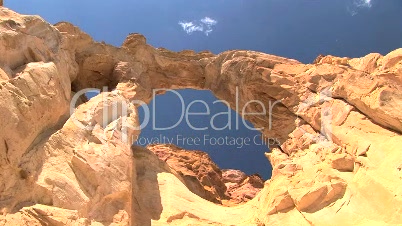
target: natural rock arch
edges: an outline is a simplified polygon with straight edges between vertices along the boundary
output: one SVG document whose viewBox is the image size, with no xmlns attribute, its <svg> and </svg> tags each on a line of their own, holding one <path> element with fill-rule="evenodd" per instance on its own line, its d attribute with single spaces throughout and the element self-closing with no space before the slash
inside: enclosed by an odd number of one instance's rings
<svg viewBox="0 0 402 226">
<path fill-rule="evenodd" d="M 183 224 L 197 222 L 221 225 L 282 224 L 296 222 L 318 225 L 351 225 L 369 223 L 397 224 L 402 222 L 400 181 L 401 157 L 399 149 L 402 116 L 399 109 L 402 100 L 400 74 L 402 55 L 400 48 L 385 56 L 372 54 L 356 59 L 327 56 L 320 59 L 317 64 L 305 65 L 293 60 L 250 51 L 227 51 L 216 56 L 208 52 L 195 53 L 191 51 L 173 52 L 147 45 L 144 37 L 138 34 L 131 34 L 120 48 L 94 42 L 89 36 L 70 24 L 62 23 L 51 26 L 38 17 L 19 15 L 5 8 L 0 15 L 1 29 L 0 51 L 8 54 L 0 60 L 1 90 L 1 109 L 0 153 L 2 170 L 0 174 L 0 207 L 6 215 L 0 218 L 8 224 L 32 224 L 40 222 L 55 224 L 75 223 L 84 225 L 90 222 L 148 225 L 154 222 Z M 144 149 L 131 151 L 128 143 L 121 142 L 123 121 L 138 125 L 135 105 L 128 104 L 132 100 L 150 101 L 153 88 L 181 88 L 210 89 L 218 97 L 231 103 L 235 102 L 233 94 L 236 86 L 240 87 L 240 107 L 251 100 L 280 101 L 272 110 L 272 129 L 263 131 L 266 136 L 279 137 L 282 144 L 267 154 L 274 168 L 273 177 L 256 199 L 238 208 L 228 208 L 217 206 L 195 196 L 180 182 L 180 177 Z M 78 107 L 70 119 L 68 109 L 72 93 L 88 87 L 100 88 L 106 85 L 115 90 L 96 97 Z M 117 118 L 108 117 L 105 123 L 102 118 L 102 110 L 111 108 L 115 101 L 127 104 L 127 114 Z M 320 135 L 322 111 L 325 107 L 332 109 L 332 123 L 324 135 Z M 256 127 L 266 126 L 270 116 L 248 118 Z M 329 90 L 332 94 L 319 99 L 318 93 Z M 89 131 L 78 127 L 74 119 L 83 125 L 93 128 Z M 258 105 L 250 105 L 250 111 L 259 111 Z M 154 202 L 139 201 L 137 197 L 148 198 Z M 139 132 L 129 129 L 128 136 Z M 15 22 L 10 30 L 10 20 Z"/>
<path fill-rule="evenodd" d="M 365 165 L 360 157 L 373 148 L 374 143 L 345 138 L 345 125 L 364 115 L 369 116 L 362 123 L 369 126 L 359 127 L 359 131 L 348 132 L 348 136 L 364 136 L 372 127 L 381 130 L 390 128 L 401 132 L 399 116 L 392 104 L 399 104 L 400 99 L 390 103 L 381 97 L 376 104 L 372 95 L 389 96 L 389 92 L 399 92 L 395 90 L 390 91 L 386 84 L 392 84 L 391 80 L 376 78 L 372 75 L 396 65 L 396 59 L 400 59 L 399 52 L 391 53 L 382 60 L 378 55 L 371 55 L 357 60 L 344 58 L 324 57 L 315 65 L 304 65 L 297 61 L 250 51 L 229 51 L 216 56 L 207 52 L 195 53 L 189 50 L 177 53 L 162 49 L 156 49 L 146 44 L 145 38 L 138 34 L 132 34 L 125 41 L 120 51 L 126 51 L 133 56 L 133 61 L 125 62 L 115 58 L 109 72 L 115 80 L 120 80 L 116 88 L 123 96 L 135 89 L 135 95 L 125 97 L 129 99 L 140 97 L 147 102 L 152 89 L 160 88 L 177 89 L 187 88 L 211 90 L 216 96 L 235 106 L 235 91 L 238 86 L 240 90 L 240 109 L 250 100 L 258 100 L 264 103 L 273 103 L 280 101 L 267 116 L 247 118 L 258 128 L 271 123 L 263 132 L 265 136 L 279 138 L 281 145 L 273 150 L 272 154 L 267 155 L 275 168 L 274 175 L 294 176 L 303 170 L 300 163 L 295 163 L 294 157 L 302 161 L 300 150 L 310 150 L 323 162 L 327 162 L 334 170 L 342 172 L 352 172 L 356 161 L 356 166 Z M 275 198 L 270 194 L 265 194 L 274 204 L 268 212 L 273 213 L 295 207 L 300 211 L 314 212 L 342 198 L 346 190 L 346 181 L 336 173 L 330 173 L 317 181 L 304 182 L 314 184 L 312 190 L 296 195 L 304 186 L 280 192 Z M 329 134 L 320 134 L 322 111 L 326 108 L 332 108 L 332 122 Z M 255 112 L 260 112 L 258 105 L 250 105 L 249 110 Z M 320 93 L 329 91 L 331 96 L 320 97 Z M 126 84 L 134 78 L 137 83 L 132 86 Z M 78 80 L 88 78 L 79 75 Z M 266 104 L 267 110 L 272 107 Z M 357 81 L 346 83 L 341 81 Z M 327 179 L 333 177 L 338 179 Z"/>
</svg>

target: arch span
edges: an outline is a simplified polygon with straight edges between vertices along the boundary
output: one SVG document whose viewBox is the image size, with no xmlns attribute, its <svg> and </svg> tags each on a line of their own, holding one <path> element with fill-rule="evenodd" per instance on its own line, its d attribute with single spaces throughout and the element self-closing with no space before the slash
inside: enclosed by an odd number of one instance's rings
<svg viewBox="0 0 402 226">
<path fill-rule="evenodd" d="M 301 212 L 314 213 L 326 207 L 337 205 L 350 199 L 348 173 L 363 172 L 374 175 L 374 171 L 365 171 L 360 167 L 364 165 L 366 153 L 371 153 L 376 156 L 395 140 L 382 138 L 399 136 L 401 129 L 399 112 L 389 102 L 367 96 L 381 96 L 389 94 L 383 84 L 392 84 L 392 79 L 372 75 L 388 68 L 393 68 L 395 64 L 385 66 L 400 53 L 392 53 L 384 58 L 372 55 L 356 60 L 329 56 L 321 58 L 314 64 L 305 65 L 293 60 L 251 51 L 230 51 L 215 55 L 208 52 L 195 53 L 191 51 L 173 52 L 161 48 L 156 49 L 146 44 L 145 38 L 138 34 L 131 34 L 120 49 L 98 44 L 77 56 L 83 62 L 91 51 L 102 49 L 103 55 L 114 55 L 110 71 L 100 74 L 108 74 L 115 83 L 117 92 L 129 100 L 140 99 L 149 104 L 154 89 L 209 89 L 219 98 L 228 102 L 238 112 L 245 107 L 246 111 L 255 113 L 262 112 L 262 108 L 268 109 L 266 114 L 244 115 L 257 127 L 262 127 L 264 136 L 278 138 L 279 143 L 271 152 L 266 154 L 274 167 L 273 176 L 269 183 L 272 187 L 266 187 L 260 195 L 258 207 L 261 215 L 258 219 L 265 222 L 270 222 L 269 216 L 279 212 L 288 212 L 292 216 L 294 210 Z M 88 77 L 79 73 L 76 83 L 85 84 Z M 375 61 L 385 60 L 373 67 L 371 58 Z M 374 130 L 379 131 L 377 136 L 369 131 Z M 279 189 L 279 187 L 289 187 L 289 189 Z M 327 166 L 329 170 L 322 173 Z M 358 62 L 371 62 L 365 64 Z M 359 137 L 368 139 L 355 139 Z"/>
</svg>

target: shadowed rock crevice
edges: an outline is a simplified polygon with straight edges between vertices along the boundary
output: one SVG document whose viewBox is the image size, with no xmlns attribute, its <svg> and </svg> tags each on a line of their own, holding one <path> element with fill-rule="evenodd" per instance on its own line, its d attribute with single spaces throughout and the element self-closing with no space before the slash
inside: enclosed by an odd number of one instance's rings
<svg viewBox="0 0 402 226">
<path fill-rule="evenodd" d="M 137 186 L 133 189 L 132 198 L 132 202 L 134 213 L 133 219 L 134 218 L 136 222 L 141 222 L 141 224 L 149 226 L 152 225 L 152 220 L 160 220 L 163 209 L 161 201 L 159 186 L 158 181 L 158 174 L 163 172 L 170 171 L 169 167 L 162 161 L 161 161 L 148 150 L 144 148 L 137 146 L 132 146 L 133 156 L 136 161 L 135 167 L 135 171 L 137 180 Z"/>
</svg>

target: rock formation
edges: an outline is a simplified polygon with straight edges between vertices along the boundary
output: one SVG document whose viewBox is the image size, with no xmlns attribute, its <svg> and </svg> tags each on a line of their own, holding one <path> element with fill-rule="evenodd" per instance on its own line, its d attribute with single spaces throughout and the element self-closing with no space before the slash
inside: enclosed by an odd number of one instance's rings
<svg viewBox="0 0 402 226">
<path fill-rule="evenodd" d="M 298 61 L 251 51 L 228 51 L 217 55 L 207 52 L 182 51 L 178 53 L 148 45 L 141 34 L 130 34 L 120 48 L 93 41 L 87 34 L 65 21 L 52 26 L 37 16 L 20 15 L 6 8 L 0 7 L 0 126 L 0 210 L 0 225 L 247 225 L 402 225 L 402 156 L 401 151 L 402 133 L 402 48 L 385 55 L 372 54 L 356 59 L 322 56 L 313 64 L 302 64 Z M 239 206 L 227 207 L 210 202 L 191 192 L 185 185 L 185 179 L 149 150 L 137 147 L 130 148 L 132 140 L 140 131 L 135 128 L 139 124 L 137 111 L 138 101 L 150 102 L 154 88 L 179 89 L 183 88 L 208 89 L 232 106 L 236 104 L 236 86 L 239 90 L 239 110 L 246 106 L 247 112 L 261 112 L 264 107 L 251 100 L 258 100 L 265 104 L 270 114 L 245 116 L 257 127 L 263 127 L 264 136 L 277 138 L 280 144 L 267 155 L 273 166 L 273 176 L 253 200 Z M 70 114 L 70 103 L 74 94 L 85 88 L 101 88 L 105 86 L 111 89 L 80 105 Z M 126 111 L 104 114 L 106 110 L 111 113 L 116 105 Z"/>
<path fill-rule="evenodd" d="M 227 169 L 222 171 L 211 159 L 207 153 L 200 151 L 190 151 L 182 149 L 174 145 L 160 144 L 155 145 L 148 145 L 147 148 L 158 156 L 159 159 L 167 163 L 170 168 L 178 173 L 183 179 L 184 183 L 189 190 L 195 194 L 203 198 L 212 202 L 229 206 L 246 202 L 254 198 L 264 185 L 262 178 L 258 174 L 249 176 L 238 170 Z"/>
<path fill-rule="evenodd" d="M 227 169 L 223 171 L 223 181 L 227 189 L 227 193 L 230 198 L 229 202 L 224 203 L 227 205 L 243 203 L 253 199 L 261 190 L 264 186 L 264 182 L 259 174 L 255 174 L 247 176 L 239 170 Z"/>
</svg>

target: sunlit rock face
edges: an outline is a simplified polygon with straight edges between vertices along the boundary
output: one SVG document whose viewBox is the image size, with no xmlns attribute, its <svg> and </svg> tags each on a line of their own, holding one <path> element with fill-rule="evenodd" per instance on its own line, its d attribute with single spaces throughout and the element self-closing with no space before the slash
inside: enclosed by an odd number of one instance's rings
<svg viewBox="0 0 402 226">
<path fill-rule="evenodd" d="M 312 64 L 302 64 L 298 61 L 251 51 L 229 51 L 216 55 L 206 52 L 183 51 L 178 53 L 148 45 L 143 35 L 131 34 L 120 48 L 95 42 L 87 35 L 69 23 L 63 22 L 52 26 L 39 17 L 21 15 L 0 7 L 0 126 L 0 195 L 0 225 L 230 225 L 402 225 L 402 157 L 401 150 L 402 114 L 400 110 L 402 102 L 402 50 L 398 49 L 384 56 L 372 54 L 356 59 L 322 56 Z M 139 101 L 150 102 L 153 90 L 158 88 L 179 89 L 183 88 L 208 89 L 240 113 L 261 112 L 265 114 L 244 115 L 256 127 L 263 128 L 263 136 L 276 138 L 279 142 L 267 155 L 273 166 L 272 177 L 254 199 L 242 205 L 228 207 L 208 201 L 191 192 L 180 174 L 148 149 L 131 146 L 132 138 L 139 134 L 137 108 Z M 82 104 L 70 104 L 74 94 L 85 88 L 99 88 L 108 87 L 102 94 Z M 229 177 L 215 183 L 221 184 L 242 176 L 233 172 L 222 172 Z M 116 105 L 126 110 L 104 115 L 105 110 L 111 113 Z M 70 106 L 78 108 L 70 113 Z"/>
</svg>

